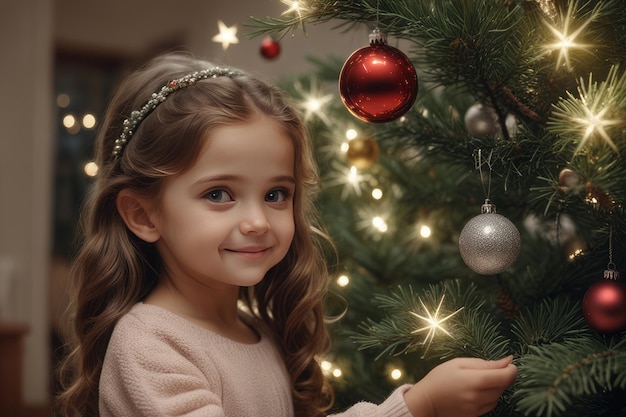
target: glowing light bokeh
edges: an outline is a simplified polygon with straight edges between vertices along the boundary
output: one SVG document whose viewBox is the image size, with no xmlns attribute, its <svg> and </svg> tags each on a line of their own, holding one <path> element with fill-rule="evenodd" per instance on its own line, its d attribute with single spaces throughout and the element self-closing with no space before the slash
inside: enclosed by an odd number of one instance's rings
<svg viewBox="0 0 626 417">
<path fill-rule="evenodd" d="M 89 113 L 88 113 L 84 115 L 82 119 L 82 123 L 83 127 L 87 129 L 91 129 L 95 127 L 96 123 L 96 118 L 93 114 Z"/>
<path fill-rule="evenodd" d="M 90 177 L 95 177 L 97 174 L 98 170 L 98 166 L 95 162 L 91 161 L 91 162 L 86 163 L 83 169 L 86 175 Z"/>
<path fill-rule="evenodd" d="M 344 287 L 348 285 L 350 281 L 348 276 L 344 275 L 342 275 L 338 277 L 336 281 L 337 283 L 340 287 Z"/>
<path fill-rule="evenodd" d="M 397 369 L 393 369 L 390 373 L 390 377 L 394 380 L 397 380 L 401 378 L 402 376 L 402 371 L 396 368 Z"/>
</svg>

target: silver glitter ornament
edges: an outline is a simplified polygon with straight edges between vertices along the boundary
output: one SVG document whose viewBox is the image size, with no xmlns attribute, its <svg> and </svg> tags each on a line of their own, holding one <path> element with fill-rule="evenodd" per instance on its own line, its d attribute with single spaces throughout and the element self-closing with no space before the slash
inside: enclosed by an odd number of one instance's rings
<svg viewBox="0 0 626 417">
<path fill-rule="evenodd" d="M 495 205 L 486 200 L 481 209 L 481 214 L 469 220 L 461 232 L 459 239 L 459 248 L 461 256 L 466 265 L 475 272 L 484 275 L 491 275 L 501 273 L 514 264 L 518 258 L 521 240 L 519 232 L 513 223 L 505 217 L 496 213 Z"/>
<path fill-rule="evenodd" d="M 480 103 L 476 103 L 469 108 L 464 116 L 464 120 L 467 131 L 472 135 L 477 137 L 486 136 L 495 136 L 499 139 L 503 138 L 502 130 L 497 113 L 493 107 Z M 509 137 L 515 137 L 517 133 L 517 120 L 512 114 L 508 114 L 505 119 L 505 123 L 507 131 Z"/>
</svg>

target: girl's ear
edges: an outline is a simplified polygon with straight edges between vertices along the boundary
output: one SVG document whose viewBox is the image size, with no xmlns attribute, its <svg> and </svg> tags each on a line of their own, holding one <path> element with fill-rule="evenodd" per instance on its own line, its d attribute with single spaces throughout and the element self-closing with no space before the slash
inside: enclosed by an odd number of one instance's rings
<svg viewBox="0 0 626 417">
<path fill-rule="evenodd" d="M 127 188 L 118 193 L 116 201 L 117 210 L 128 228 L 131 231 L 139 238 L 149 243 L 155 243 L 160 237 L 160 233 L 156 226 L 150 221 L 151 206 L 146 199 L 141 198 L 135 193 Z"/>
</svg>

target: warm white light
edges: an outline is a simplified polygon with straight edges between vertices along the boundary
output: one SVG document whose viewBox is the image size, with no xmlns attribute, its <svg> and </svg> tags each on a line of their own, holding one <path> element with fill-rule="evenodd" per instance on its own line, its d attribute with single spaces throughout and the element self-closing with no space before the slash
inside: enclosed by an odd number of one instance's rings
<svg viewBox="0 0 626 417">
<path fill-rule="evenodd" d="M 63 117 L 63 121 L 62 122 L 64 127 L 68 129 L 70 129 L 74 127 L 76 123 L 76 119 L 75 118 L 72 114 L 68 114 Z"/>
<path fill-rule="evenodd" d="M 90 129 L 94 127 L 96 123 L 96 119 L 94 115 L 89 113 L 88 113 L 83 116 L 82 123 L 83 127 L 87 129 Z"/>
<path fill-rule="evenodd" d="M 312 113 L 315 113 L 319 111 L 322 107 L 322 103 L 320 99 L 315 97 L 311 97 L 307 100 L 306 105 L 307 109 Z"/>
<path fill-rule="evenodd" d="M 341 152 L 346 153 L 349 149 L 349 143 L 345 142 L 343 142 L 340 147 Z"/>
<path fill-rule="evenodd" d="M 330 371 L 332 368 L 332 363 L 328 361 L 325 360 L 320 363 L 321 368 L 325 371 Z"/>
<path fill-rule="evenodd" d="M 577 248 L 579 249 L 576 249 L 568 256 L 569 260 L 573 260 L 572 261 L 577 257 L 583 254 L 584 252 L 585 251 L 581 248 Z"/>
<path fill-rule="evenodd" d="M 95 162 L 91 161 L 93 162 L 88 162 L 84 167 L 84 171 L 87 176 L 93 177 L 97 175 L 98 170 L 98 166 Z"/>
<path fill-rule="evenodd" d="M 63 125 L 67 130 L 70 134 L 77 134 L 80 130 L 80 126 L 73 114 L 66 114 L 63 118 L 62 123 Z"/>
<path fill-rule="evenodd" d="M 306 90 L 300 82 L 295 83 L 294 87 L 299 94 L 304 99 L 298 104 L 304 111 L 304 116 L 305 120 L 309 120 L 313 116 L 315 116 L 326 124 L 330 126 L 330 121 L 323 108 L 335 97 L 331 94 L 324 94 L 324 90 L 317 80 L 314 78 L 310 80 L 310 84 Z"/>
<path fill-rule="evenodd" d="M 397 380 L 401 378 L 402 376 L 402 371 L 398 369 L 393 369 L 390 374 L 390 375 L 393 380 Z"/>
<path fill-rule="evenodd" d="M 348 129 L 346 132 L 346 138 L 349 140 L 355 139 L 358 135 L 357 131 L 354 129 Z"/>
<path fill-rule="evenodd" d="M 382 198 L 383 194 L 382 190 L 378 188 L 376 188 L 372 190 L 372 197 L 377 200 L 379 200 Z"/>
<path fill-rule="evenodd" d="M 345 275 L 341 275 L 341 276 L 337 278 L 337 283 L 340 287 L 344 287 L 348 285 L 350 280 L 349 281 L 349 277 Z"/>
<path fill-rule="evenodd" d="M 612 69 L 609 73 L 607 80 L 598 85 L 590 73 L 588 85 L 581 80 L 578 89 L 578 98 L 568 92 L 568 99 L 574 103 L 563 107 L 553 114 L 566 123 L 560 123 L 560 127 L 568 133 L 582 136 L 574 152 L 575 155 L 582 150 L 590 141 L 598 141 L 611 147 L 615 152 L 620 153 L 618 148 L 610 136 L 615 136 L 612 131 L 616 130 L 623 125 L 623 118 L 620 118 L 620 105 L 616 103 L 615 93 L 617 83 L 623 82 L 616 78 L 616 73 Z"/>
<path fill-rule="evenodd" d="M 299 18 L 302 18 L 301 13 L 303 8 L 302 5 L 302 1 L 286 0 L 282 0 L 280 1 L 290 7 L 284 12 L 281 14 L 288 14 L 292 12 L 296 12 Z"/>
<path fill-rule="evenodd" d="M 431 228 L 426 225 L 422 225 L 420 228 L 419 232 L 421 237 L 425 238 L 429 238 L 431 235 Z"/>
<path fill-rule="evenodd" d="M 555 42 L 545 46 L 546 49 L 551 50 L 558 50 L 559 52 L 556 65 L 558 69 L 562 62 L 565 61 L 566 67 L 571 68 L 569 56 L 569 51 L 574 48 L 580 48 L 590 47 L 593 45 L 586 45 L 575 43 L 576 39 L 589 24 L 599 15 L 599 8 L 594 9 L 588 18 L 574 31 L 570 33 L 570 25 L 572 22 L 577 11 L 577 7 L 569 7 L 565 16 L 561 19 L 562 23 L 562 28 L 557 28 L 556 26 L 548 25 L 549 30 L 554 34 L 556 38 Z"/>
<path fill-rule="evenodd" d="M 335 368 L 332 372 L 332 375 L 337 378 L 341 377 L 342 376 L 342 372 L 339 368 Z"/>
<path fill-rule="evenodd" d="M 434 313 L 432 315 L 419 297 L 419 301 L 426 315 L 424 316 L 411 311 L 409 313 L 421 319 L 426 322 L 426 326 L 419 328 L 412 332 L 412 334 L 420 333 L 427 330 L 427 334 L 422 344 L 426 344 L 426 348 L 423 355 L 425 355 L 429 348 L 432 341 L 436 335 L 437 331 L 441 331 L 447 335 L 452 337 L 450 333 L 446 329 L 441 326 L 441 324 L 455 315 L 464 308 L 462 307 L 445 317 L 439 317 L 440 311 L 445 295 L 442 296 Z"/>
<path fill-rule="evenodd" d="M 348 195 L 353 194 L 360 196 L 363 191 L 362 188 L 362 183 L 367 181 L 366 176 L 360 174 L 356 167 L 349 167 L 344 164 L 343 161 L 333 161 L 333 166 L 329 173 L 327 180 L 325 183 L 325 187 L 341 187 L 343 188 L 340 195 L 341 199 L 345 199 Z"/>
<path fill-rule="evenodd" d="M 559 55 L 557 59 L 557 68 L 564 58 L 566 64 L 568 68 L 570 67 L 569 54 L 569 49 L 579 46 L 573 42 L 570 38 L 565 38 L 565 35 L 555 30 L 555 34 L 557 37 L 557 41 L 554 43 L 548 46 L 558 50 L 559 50 Z"/>
<path fill-rule="evenodd" d="M 372 223 L 375 228 L 382 232 L 386 232 L 388 229 L 388 227 L 385 221 L 381 217 L 377 216 L 372 219 Z"/>
<path fill-rule="evenodd" d="M 221 43 L 224 51 L 232 44 L 236 44 L 240 42 L 236 35 L 237 33 L 237 26 L 235 25 L 229 27 L 225 25 L 223 21 L 218 20 L 219 33 L 212 38 L 213 42 Z"/>
<path fill-rule="evenodd" d="M 586 143 L 589 139 L 598 135 L 612 148 L 617 151 L 617 147 L 608 134 L 605 128 L 614 125 L 622 124 L 623 120 L 609 120 L 603 119 L 608 110 L 608 106 L 603 108 L 597 112 L 593 111 L 585 105 L 584 109 L 586 118 L 573 118 L 574 121 L 584 126 L 585 128 L 585 132 L 576 150 L 577 153 Z"/>
<path fill-rule="evenodd" d="M 348 179 L 350 183 L 358 183 L 362 178 L 358 173 L 357 167 L 351 166 L 348 176 Z"/>
</svg>

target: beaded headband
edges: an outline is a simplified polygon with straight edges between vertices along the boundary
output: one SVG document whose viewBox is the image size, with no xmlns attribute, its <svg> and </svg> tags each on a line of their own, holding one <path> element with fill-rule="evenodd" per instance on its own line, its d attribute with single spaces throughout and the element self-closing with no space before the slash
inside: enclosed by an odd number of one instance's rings
<svg viewBox="0 0 626 417">
<path fill-rule="evenodd" d="M 126 145 L 133 135 L 136 129 L 143 120 L 147 116 L 172 93 L 180 89 L 193 85 L 201 80 L 209 78 L 215 78 L 221 76 L 231 77 L 243 74 L 231 68 L 217 67 L 212 68 L 201 70 L 170 81 L 157 92 L 153 93 L 150 99 L 138 110 L 132 111 L 129 117 L 124 120 L 123 125 L 123 129 L 120 135 L 115 141 L 112 153 L 113 159 L 118 159 L 121 155 Z"/>
</svg>

